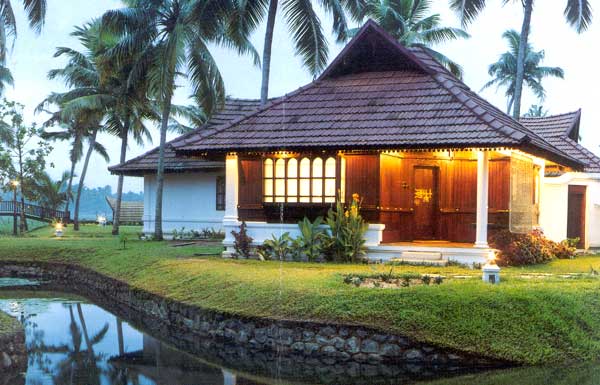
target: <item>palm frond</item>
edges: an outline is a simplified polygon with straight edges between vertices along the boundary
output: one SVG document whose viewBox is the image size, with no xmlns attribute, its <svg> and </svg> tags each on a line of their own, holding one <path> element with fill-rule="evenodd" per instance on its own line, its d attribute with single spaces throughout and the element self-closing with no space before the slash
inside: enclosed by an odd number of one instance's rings
<svg viewBox="0 0 600 385">
<path fill-rule="evenodd" d="M 301 57 L 304 65 L 309 71 L 311 75 L 316 76 L 323 70 L 327 63 L 328 57 L 328 51 L 327 42 L 322 29 L 321 23 L 313 8 L 310 0 L 285 0 L 282 4 L 284 15 L 294 42 L 295 50 L 296 54 Z"/>
<path fill-rule="evenodd" d="M 482 12 L 486 5 L 486 0 L 450 0 L 450 7 L 458 16 L 462 24 L 464 28 L 469 24 Z"/>
<path fill-rule="evenodd" d="M 591 23 L 592 19 L 592 10 L 590 2 L 587 0 L 568 0 L 564 13 L 566 19 L 569 24 L 579 33 L 586 31 Z"/>
</svg>

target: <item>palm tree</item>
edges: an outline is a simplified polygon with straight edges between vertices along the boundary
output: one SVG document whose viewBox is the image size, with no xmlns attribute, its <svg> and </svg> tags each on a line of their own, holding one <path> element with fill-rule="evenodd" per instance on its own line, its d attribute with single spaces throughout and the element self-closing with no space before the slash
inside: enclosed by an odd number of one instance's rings
<svg viewBox="0 0 600 385">
<path fill-rule="evenodd" d="M 543 105 L 531 105 L 529 109 L 523 116 L 524 117 L 545 117 L 548 115 L 548 111 L 544 109 Z"/>
<path fill-rule="evenodd" d="M 534 0 L 521 0 L 524 10 L 524 14 L 520 36 L 519 46 L 516 67 L 517 69 L 515 83 L 513 117 L 517 120 L 520 116 L 521 102 L 525 68 L 526 50 L 528 43 Z M 589 0 L 566 0 L 566 6 L 564 11 L 564 15 L 567 23 L 575 29 L 579 33 L 585 32 L 592 20 L 592 10 Z M 474 20 L 487 4 L 486 0 L 450 0 L 450 5 L 459 15 L 464 26 Z M 503 5 L 509 0 L 502 0 Z"/>
<path fill-rule="evenodd" d="M 15 15 L 13 11 L 13 7 L 10 0 L 2 0 L 0 3 L 0 94 L 2 94 L 7 84 L 12 86 L 13 80 L 11 72 L 6 66 L 7 50 L 7 37 L 12 37 L 13 39 L 17 37 L 17 25 Z M 22 3 L 28 18 L 30 27 L 38 33 L 41 32 L 45 19 L 46 9 L 47 5 L 45 0 L 23 0 Z"/>
<path fill-rule="evenodd" d="M 520 41 L 520 36 L 518 32 L 514 30 L 508 30 L 504 32 L 503 37 L 507 40 L 509 47 L 509 51 L 502 54 L 497 62 L 490 65 L 488 71 L 492 79 L 484 85 L 482 89 L 495 85 L 499 87 L 506 87 L 507 107 L 507 113 L 510 114 L 513 107 L 516 108 L 516 100 L 517 68 L 517 58 L 519 53 Z M 524 73 L 524 81 L 541 102 L 545 99 L 545 90 L 542 85 L 542 80 L 547 77 L 551 77 L 564 78 L 564 72 L 562 68 L 558 67 L 548 67 L 540 65 L 545 56 L 544 50 L 535 51 L 530 43 L 526 47 Z"/>
<path fill-rule="evenodd" d="M 458 78 L 462 78 L 462 67 L 441 53 L 431 48 L 432 45 L 460 39 L 465 39 L 471 37 L 468 33 L 459 28 L 441 26 L 441 18 L 439 14 L 430 14 L 431 3 L 427 0 L 368 0 L 361 14 L 362 18 L 372 18 L 385 30 L 402 44 L 407 47 L 419 46 L 423 48 Z M 349 31 L 352 37 L 359 31 L 359 27 Z"/>
<path fill-rule="evenodd" d="M 46 172 L 42 172 L 36 179 L 34 187 L 34 191 L 37 199 L 41 206 L 55 210 L 59 209 L 70 198 L 66 189 L 66 185 L 70 179 L 70 175 L 68 171 L 65 171 L 59 179 L 55 180 Z"/>
<path fill-rule="evenodd" d="M 296 54 L 302 58 L 303 64 L 313 76 L 317 76 L 326 66 L 328 58 L 328 47 L 321 23 L 314 6 L 313 2 L 306 0 L 281 0 L 281 9 L 295 48 Z M 256 29 L 259 24 L 266 18 L 266 29 L 265 33 L 262 60 L 261 104 L 265 104 L 268 99 L 272 46 L 276 16 L 279 9 L 280 0 L 248 0 L 238 3 L 234 20 L 235 29 L 243 35 L 247 35 Z M 338 42 L 346 40 L 349 33 L 348 29 L 346 11 L 354 20 L 359 20 L 361 16 L 361 10 L 366 0 L 320 0 L 320 6 L 333 17 L 333 30 Z"/>
<path fill-rule="evenodd" d="M 75 203 L 75 207 L 73 219 L 75 231 L 79 230 L 79 211 L 81 195 L 91 156 L 94 151 L 98 153 L 108 162 L 109 158 L 104 147 L 97 142 L 97 136 L 99 131 L 104 128 L 101 124 L 106 112 L 105 106 L 98 103 L 97 94 L 102 82 L 102 76 L 98 68 L 97 57 L 103 48 L 99 28 L 92 28 L 93 21 L 88 28 L 81 28 L 76 31 L 78 39 L 86 50 L 81 52 L 68 48 L 58 48 L 55 56 L 68 56 L 68 61 L 64 68 L 51 70 L 47 76 L 51 79 L 61 78 L 70 89 L 68 92 L 51 94 L 43 104 L 54 104 L 59 106 L 55 119 L 60 122 L 70 122 L 81 130 L 82 139 L 87 141 L 88 146 L 79 180 Z"/>
<path fill-rule="evenodd" d="M 147 71 L 150 93 L 158 102 L 161 107 L 161 119 L 156 201 L 155 228 L 155 239 L 162 239 L 162 198 L 164 179 L 164 152 L 167 131 L 172 113 L 172 100 L 177 78 L 186 76 L 193 90 L 193 97 L 208 116 L 218 107 L 223 104 L 225 94 L 223 80 L 207 44 L 212 43 L 234 48 L 240 53 L 253 53 L 258 64 L 258 56 L 245 35 L 241 34 L 228 22 L 234 3 L 229 1 L 209 0 L 129 0 L 129 8 L 109 11 L 103 16 L 103 23 L 106 30 L 119 35 L 121 39 L 107 54 L 108 60 L 115 60 L 119 63 L 133 57 L 137 59 L 131 70 L 131 78 L 136 78 Z"/>
</svg>

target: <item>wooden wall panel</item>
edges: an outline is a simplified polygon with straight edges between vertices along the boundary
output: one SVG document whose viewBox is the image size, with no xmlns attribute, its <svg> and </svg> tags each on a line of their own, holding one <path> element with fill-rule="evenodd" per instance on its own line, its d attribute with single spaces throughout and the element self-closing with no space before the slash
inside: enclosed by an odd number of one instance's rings
<svg viewBox="0 0 600 385">
<path fill-rule="evenodd" d="M 510 158 L 503 159 L 491 160 L 489 163 L 489 206 L 490 210 L 509 210 L 510 196 Z"/>
<path fill-rule="evenodd" d="M 238 166 L 239 170 L 238 174 L 239 178 L 238 202 L 239 216 L 241 220 L 252 221 L 260 221 L 265 220 L 265 216 L 262 203 L 263 195 L 263 162 L 261 158 L 240 158 Z"/>
<path fill-rule="evenodd" d="M 412 188 L 412 178 L 410 165 L 412 161 L 408 159 L 402 159 L 397 156 L 382 154 L 380 158 L 380 209 L 379 222 L 387 225 L 383 233 L 383 242 L 388 242 L 411 241 L 413 237 Z"/>
<path fill-rule="evenodd" d="M 345 193 L 346 191 L 346 201 L 350 200 L 353 193 L 358 193 L 362 198 L 362 209 L 363 217 L 369 222 L 374 223 L 378 221 L 379 191 L 379 175 L 380 171 L 378 154 L 353 154 L 345 156 L 346 162 L 346 174 L 345 178 L 346 184 Z"/>
</svg>

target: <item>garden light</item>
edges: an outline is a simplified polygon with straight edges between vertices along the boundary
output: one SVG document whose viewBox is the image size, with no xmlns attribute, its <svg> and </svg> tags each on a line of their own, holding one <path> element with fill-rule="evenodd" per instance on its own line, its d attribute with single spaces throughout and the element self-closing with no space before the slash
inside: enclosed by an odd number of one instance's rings
<svg viewBox="0 0 600 385">
<path fill-rule="evenodd" d="M 490 250 L 488 256 L 487 262 L 482 268 L 482 280 L 492 284 L 496 284 L 500 282 L 500 267 L 496 263 L 496 250 Z"/>
<path fill-rule="evenodd" d="M 63 233 L 63 224 L 59 222 L 55 226 L 55 236 L 58 237 L 62 237 Z"/>
</svg>

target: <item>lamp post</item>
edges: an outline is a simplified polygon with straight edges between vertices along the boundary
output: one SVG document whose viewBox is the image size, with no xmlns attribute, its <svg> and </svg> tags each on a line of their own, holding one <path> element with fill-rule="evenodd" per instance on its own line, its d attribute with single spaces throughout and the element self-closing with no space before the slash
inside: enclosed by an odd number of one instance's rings
<svg viewBox="0 0 600 385">
<path fill-rule="evenodd" d="M 11 184 L 13 188 L 13 235 L 16 236 L 18 235 L 17 222 L 17 189 L 19 185 L 19 181 L 14 179 L 11 183 Z"/>
<path fill-rule="evenodd" d="M 500 281 L 500 267 L 495 263 L 496 257 L 496 251 L 490 249 L 487 262 L 482 268 L 482 280 L 489 283 L 494 284 L 498 284 Z"/>
</svg>

